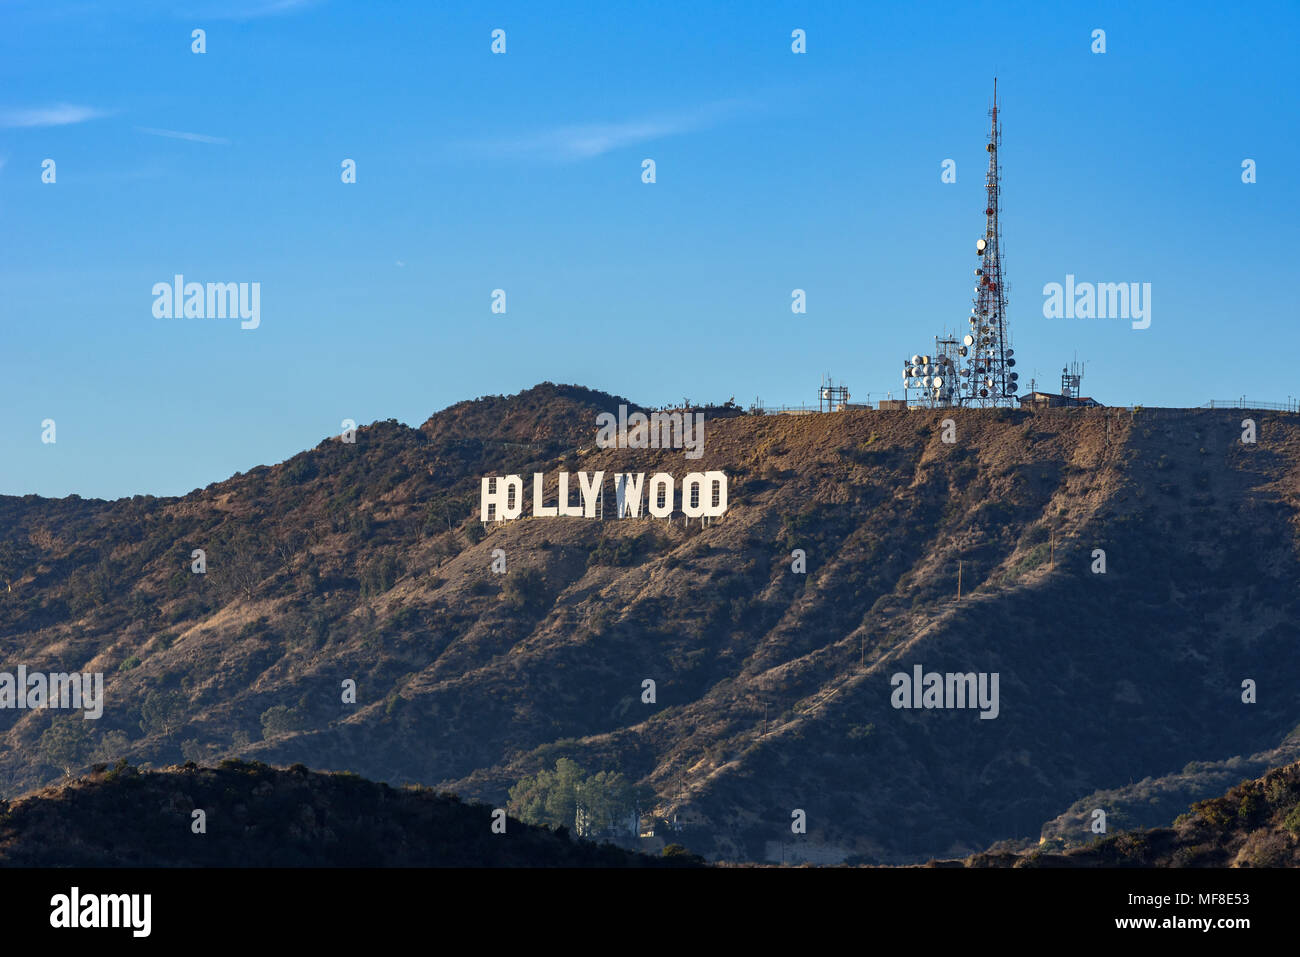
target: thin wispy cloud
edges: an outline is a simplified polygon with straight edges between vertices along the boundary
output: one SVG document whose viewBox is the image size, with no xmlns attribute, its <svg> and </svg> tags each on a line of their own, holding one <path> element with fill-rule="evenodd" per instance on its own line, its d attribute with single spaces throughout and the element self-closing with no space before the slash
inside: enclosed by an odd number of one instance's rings
<svg viewBox="0 0 1300 957">
<path fill-rule="evenodd" d="M 13 128 L 31 128 L 70 125 L 110 115 L 110 111 L 102 110 L 96 108 L 69 104 L 58 104 L 53 106 L 4 111 L 0 111 L 0 127 Z"/>
<path fill-rule="evenodd" d="M 752 108 L 747 101 L 728 100 L 714 103 L 692 111 L 660 115 L 625 121 L 566 125 L 509 138 L 460 144 L 461 150 L 474 155 L 548 160 L 563 162 L 593 158 L 618 149 L 713 127 L 734 115 Z"/>
<path fill-rule="evenodd" d="M 184 140 L 188 141 L 221 145 L 229 145 L 230 141 L 225 138 L 196 133 L 152 128 L 134 127 L 137 131 L 151 135 Z"/>
</svg>

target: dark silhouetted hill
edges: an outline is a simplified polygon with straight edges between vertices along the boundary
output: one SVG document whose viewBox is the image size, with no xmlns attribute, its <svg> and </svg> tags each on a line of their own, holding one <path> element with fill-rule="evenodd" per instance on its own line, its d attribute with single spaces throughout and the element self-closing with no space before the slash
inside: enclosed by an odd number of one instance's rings
<svg viewBox="0 0 1300 957">
<path fill-rule="evenodd" d="M 566 834 L 508 819 L 505 834 L 491 833 L 491 807 L 464 803 L 455 796 L 417 787 L 396 789 L 348 774 L 319 774 L 300 766 L 280 770 L 255 762 L 226 761 L 218 768 L 174 767 L 146 773 L 125 764 L 46 789 L 11 804 L 0 802 L 0 866 L 290 867 L 584 867 L 694 866 L 690 857 L 653 858 L 611 846 L 571 840 Z M 194 810 L 204 810 L 206 833 L 194 833 Z"/>
</svg>

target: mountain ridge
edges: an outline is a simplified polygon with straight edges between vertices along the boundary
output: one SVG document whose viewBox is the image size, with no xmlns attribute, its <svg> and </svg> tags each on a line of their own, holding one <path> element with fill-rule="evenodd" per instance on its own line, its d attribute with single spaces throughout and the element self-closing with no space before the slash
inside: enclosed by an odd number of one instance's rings
<svg viewBox="0 0 1300 957">
<path fill-rule="evenodd" d="M 687 461 L 678 450 L 594 449 L 595 415 L 627 400 L 545 383 L 534 396 L 482 399 L 418 430 L 384 421 L 358 430 L 354 446 L 333 438 L 276 466 L 260 467 L 176 499 L 135 498 L 104 502 L 0 498 L 0 572 L 16 589 L 0 592 L 0 634 L 28 668 L 105 671 L 110 708 L 75 753 L 78 760 L 199 761 L 241 756 L 429 785 L 500 803 L 511 783 L 563 757 L 624 773 L 656 791 L 655 814 L 684 818 L 689 847 L 716 859 L 763 860 L 789 851 L 791 811 L 808 811 L 810 852 L 822 859 L 906 863 L 1028 838 L 1082 795 L 1201 762 L 1267 752 L 1298 724 L 1295 591 L 1300 435 L 1291 416 L 1258 412 L 1260 445 L 1242 446 L 1238 410 L 857 411 L 803 416 L 725 414 L 708 419 L 705 457 Z M 544 473 L 552 501 L 556 470 L 726 471 L 731 507 L 714 523 L 527 518 L 484 529 L 476 519 L 481 475 Z M 1002 673 L 1002 714 L 992 722 L 961 712 L 892 710 L 889 675 L 913 667 Z M 58 716 L 0 711 L 0 786 L 11 796 L 54 779 Z M 1249 707 L 1239 701 L 1241 680 L 1253 675 L 1269 692 Z M 1107 574 L 1090 572 L 1097 546 L 1107 547 Z M 206 550 L 207 574 L 190 573 L 193 549 Z M 494 548 L 506 551 L 507 574 L 491 574 Z M 340 701 L 343 681 L 357 681 L 356 706 Z M 641 702 L 643 680 L 657 681 L 657 703 Z M 793 550 L 807 553 L 807 574 L 791 571 Z M 955 422 L 956 442 L 943 442 L 944 418 Z M 964 597 L 954 602 L 960 561 Z"/>
</svg>

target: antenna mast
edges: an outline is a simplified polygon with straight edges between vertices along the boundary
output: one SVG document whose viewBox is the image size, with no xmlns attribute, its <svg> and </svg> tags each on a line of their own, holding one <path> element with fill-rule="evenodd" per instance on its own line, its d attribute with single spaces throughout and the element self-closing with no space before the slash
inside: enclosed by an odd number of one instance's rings
<svg viewBox="0 0 1300 957">
<path fill-rule="evenodd" d="M 993 103 L 990 113 L 991 130 L 986 148 L 990 158 L 986 178 L 985 235 L 976 242 L 976 252 L 982 263 L 975 271 L 976 282 L 969 333 L 963 340 L 968 350 L 967 367 L 962 373 L 967 385 L 965 399 L 966 404 L 983 407 L 1015 405 L 1018 374 L 1010 371 L 1015 364 L 1006 317 L 1006 294 L 1000 252 L 1000 170 L 998 156 L 1000 137 L 995 77 Z"/>
</svg>

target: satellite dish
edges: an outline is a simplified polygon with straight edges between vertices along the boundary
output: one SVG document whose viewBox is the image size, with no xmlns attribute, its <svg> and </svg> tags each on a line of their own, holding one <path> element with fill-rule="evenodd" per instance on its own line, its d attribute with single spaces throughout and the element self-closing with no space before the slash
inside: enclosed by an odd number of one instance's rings
<svg viewBox="0 0 1300 957">
<path fill-rule="evenodd" d="M 1016 363 L 1013 357 L 1006 360 L 1009 367 L 1014 367 Z"/>
<path fill-rule="evenodd" d="M 988 244 L 986 239 L 978 239 L 976 245 L 976 249 L 978 254 L 983 254 L 986 249 Z"/>
<path fill-rule="evenodd" d="M 1017 390 L 1017 385 L 1014 383 L 1012 383 L 1007 385 L 1005 390 L 1007 395 L 1012 395 L 1016 394 Z"/>
<path fill-rule="evenodd" d="M 926 375 L 923 380 L 923 385 L 927 388 L 931 386 L 932 382 L 931 376 Z"/>
<path fill-rule="evenodd" d="M 1005 353 L 1008 358 L 1014 356 L 1014 349 L 1008 348 Z"/>
<path fill-rule="evenodd" d="M 944 378 L 941 376 L 935 376 L 933 380 L 933 385 L 937 388 L 942 388 L 944 385 Z"/>
<path fill-rule="evenodd" d="M 987 389 L 980 389 L 979 392 L 980 397 L 987 397 L 988 394 Z"/>
<path fill-rule="evenodd" d="M 960 370 L 960 375 L 963 377 L 969 377 L 971 371 L 967 368 L 963 368 L 965 369 Z"/>
<path fill-rule="evenodd" d="M 985 380 L 985 385 L 989 387 L 993 387 L 994 381 L 992 377 L 988 376 Z"/>
<path fill-rule="evenodd" d="M 1018 380 L 1018 372 L 1011 372 L 1008 377 L 1013 382 Z"/>
<path fill-rule="evenodd" d="M 911 364 L 916 365 L 920 363 L 921 359 L 920 355 L 914 354 L 911 358 Z"/>
<path fill-rule="evenodd" d="M 969 346 L 973 345 L 975 341 L 975 337 L 968 334 L 963 338 L 963 342 L 965 346 Z"/>
<path fill-rule="evenodd" d="M 829 399 L 829 389 L 823 388 L 821 392 L 821 398 L 825 399 Z"/>
<path fill-rule="evenodd" d="M 982 268 L 977 268 L 974 270 L 974 274 L 978 276 L 983 275 L 983 271 Z"/>
<path fill-rule="evenodd" d="M 965 357 L 967 355 L 968 351 L 967 347 L 964 345 L 958 348 L 959 356 Z"/>
</svg>

